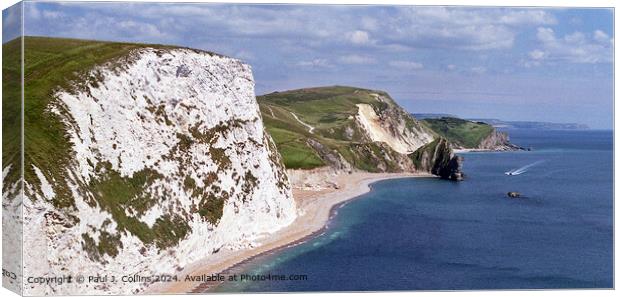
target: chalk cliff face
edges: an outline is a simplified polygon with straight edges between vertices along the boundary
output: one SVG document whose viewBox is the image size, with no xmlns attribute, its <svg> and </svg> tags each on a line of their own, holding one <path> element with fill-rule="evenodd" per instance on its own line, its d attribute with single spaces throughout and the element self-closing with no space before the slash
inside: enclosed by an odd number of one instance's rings
<svg viewBox="0 0 620 297">
<path fill-rule="evenodd" d="M 175 48 L 153 48 L 145 46 L 131 50 L 127 55 L 97 66 L 69 88 L 58 88 L 45 112 L 60 119 L 70 144 L 70 161 L 59 172 L 42 163 L 36 164 L 26 159 L 25 170 L 34 173 L 25 179 L 24 224 L 29 229 L 24 234 L 24 276 L 51 276 L 68 274 L 97 275 L 151 275 L 175 271 L 198 259 L 211 256 L 224 249 L 240 249 L 254 246 L 256 240 L 291 223 L 297 214 L 288 179 L 274 143 L 265 131 L 254 93 L 254 84 L 250 66 L 233 59 L 195 50 Z M 25 294 L 51 294 L 135 293 L 144 289 L 141 283 L 101 284 L 26 285 Z"/>
<path fill-rule="evenodd" d="M 377 108 L 367 104 L 357 104 L 358 112 L 356 119 L 358 123 L 363 129 L 370 140 L 377 142 L 382 142 L 387 144 L 395 151 L 401 154 L 405 154 L 412 153 L 420 147 L 434 139 L 434 135 L 427 129 L 422 126 L 390 98 L 381 94 L 375 94 L 374 97 L 382 104 Z"/>
</svg>

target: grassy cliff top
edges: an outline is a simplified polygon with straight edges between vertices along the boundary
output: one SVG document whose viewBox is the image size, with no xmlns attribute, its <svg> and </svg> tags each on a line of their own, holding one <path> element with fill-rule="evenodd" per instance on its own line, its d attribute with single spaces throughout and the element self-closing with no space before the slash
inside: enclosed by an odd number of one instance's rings
<svg viewBox="0 0 620 297">
<path fill-rule="evenodd" d="M 315 149 L 311 148 L 308 143 L 309 139 L 317 141 L 327 150 L 339 152 L 347 161 L 358 168 L 370 171 L 377 170 L 363 154 L 355 151 L 362 148 L 375 151 L 380 155 L 378 144 L 368 142 L 364 131 L 356 124 L 355 117 L 358 113 L 357 104 L 369 104 L 374 110 L 379 112 L 390 107 L 400 108 L 386 92 L 347 86 L 326 86 L 271 93 L 257 97 L 266 128 L 273 138 L 275 142 L 287 168 L 295 168 L 308 169 L 326 165 Z M 420 124 L 403 111 L 412 126 Z"/>
<path fill-rule="evenodd" d="M 369 104 L 380 110 L 387 103 L 377 99 L 377 95 L 381 95 L 389 103 L 394 103 L 387 93 L 379 91 L 346 86 L 330 86 L 325 87 L 307 88 L 267 94 L 258 97 L 259 103 L 264 106 L 268 106 L 286 109 L 287 111 L 295 113 L 300 120 L 310 125 L 314 126 L 317 130 L 337 127 L 344 124 L 348 121 L 350 116 L 355 116 L 358 111 L 356 104 L 364 103 Z"/>
<path fill-rule="evenodd" d="M 310 137 L 332 149 L 339 149 L 344 151 L 346 146 L 350 141 L 344 134 L 347 127 L 352 128 L 352 119 L 358 112 L 357 104 L 363 103 L 377 106 L 383 104 L 372 94 L 380 94 L 389 98 L 384 92 L 346 86 L 330 86 L 324 87 L 308 88 L 272 93 L 257 97 L 266 128 L 274 140 L 287 168 L 308 169 L 325 165 L 315 150 L 309 147 L 307 142 Z"/>
<path fill-rule="evenodd" d="M 37 183 L 37 179 L 31 165 L 40 168 L 48 180 L 55 180 L 61 185 L 60 196 L 69 196 L 68 188 L 64 181 L 63 170 L 72 158 L 70 143 L 63 124 L 57 115 L 50 112 L 47 108 L 58 90 L 63 89 L 71 91 L 97 81 L 87 73 L 96 66 L 112 62 L 111 68 L 131 62 L 130 51 L 141 48 L 149 48 L 165 50 L 183 48 L 166 45 L 130 43 L 46 37 L 26 36 L 23 39 L 24 47 L 24 124 L 25 164 L 24 173 L 26 181 Z M 20 129 L 19 112 L 21 108 L 20 96 L 21 42 L 21 37 L 3 44 L 3 72 L 5 79 L 3 83 L 3 161 L 5 165 L 16 163 L 20 145 L 19 137 Z M 68 206 L 71 202 L 58 199 L 60 206 Z M 190 49 L 199 52 L 215 55 L 209 52 Z M 20 174 L 16 171 L 9 174 Z"/>
<path fill-rule="evenodd" d="M 476 122 L 450 117 L 443 117 L 435 119 L 425 119 L 421 121 L 435 132 L 452 142 L 460 146 L 467 148 L 475 148 L 488 136 L 494 131 L 494 128 L 490 125 L 480 122 Z"/>
</svg>

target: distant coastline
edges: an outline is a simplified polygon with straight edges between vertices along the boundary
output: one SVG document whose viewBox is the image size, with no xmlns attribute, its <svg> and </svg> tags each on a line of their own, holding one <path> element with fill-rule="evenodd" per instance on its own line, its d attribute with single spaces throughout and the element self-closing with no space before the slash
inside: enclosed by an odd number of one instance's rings
<svg viewBox="0 0 620 297">
<path fill-rule="evenodd" d="M 507 129 L 519 129 L 542 130 L 588 130 L 592 129 L 588 125 L 577 123 L 561 123 L 553 122 L 531 121 L 508 121 L 492 118 L 464 118 L 466 120 L 485 123 L 491 125 L 496 128 Z M 452 114 L 436 113 L 411 113 L 415 118 L 420 120 L 427 119 L 438 119 L 443 117 L 460 118 L 460 117 Z"/>
</svg>

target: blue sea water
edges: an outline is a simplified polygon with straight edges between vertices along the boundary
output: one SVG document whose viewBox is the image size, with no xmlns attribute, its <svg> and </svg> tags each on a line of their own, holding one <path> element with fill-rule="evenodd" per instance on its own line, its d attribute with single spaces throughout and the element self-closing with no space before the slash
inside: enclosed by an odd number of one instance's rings
<svg viewBox="0 0 620 297">
<path fill-rule="evenodd" d="M 464 167 L 467 177 L 464 182 L 456 183 L 430 178 L 409 178 L 383 181 L 373 184 L 370 192 L 343 205 L 329 224 L 326 233 L 300 245 L 252 260 L 238 269 L 248 274 L 307 275 L 307 280 L 226 282 L 217 291 L 281 292 L 286 291 L 347 291 L 496 289 L 609 288 L 613 286 L 613 135 L 611 131 L 539 131 L 511 130 L 510 135 L 513 143 L 534 149 L 520 152 L 466 153 Z M 504 172 L 538 162 L 522 175 L 508 176 Z M 509 191 L 519 191 L 525 198 L 512 200 L 505 194 Z"/>
</svg>

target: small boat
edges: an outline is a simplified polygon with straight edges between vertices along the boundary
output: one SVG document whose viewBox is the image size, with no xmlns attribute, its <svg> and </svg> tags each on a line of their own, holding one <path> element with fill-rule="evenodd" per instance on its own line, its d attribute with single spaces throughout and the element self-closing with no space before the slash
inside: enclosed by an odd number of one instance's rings
<svg viewBox="0 0 620 297">
<path fill-rule="evenodd" d="M 530 168 L 545 161 L 538 161 L 524 166 L 520 168 L 511 170 L 507 172 L 505 172 L 506 175 L 510 175 L 511 176 L 523 174 L 523 173 L 528 172 L 529 168 Z"/>
</svg>

